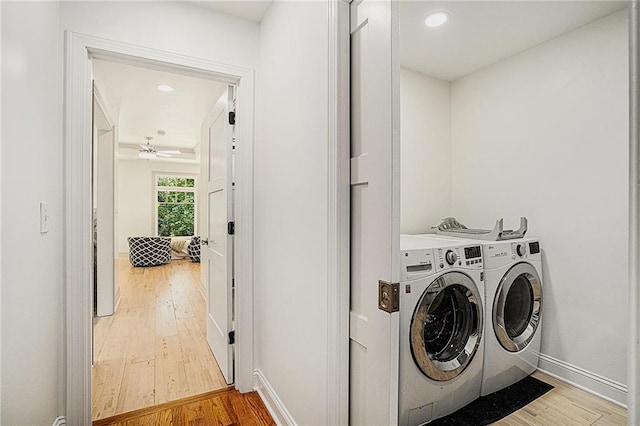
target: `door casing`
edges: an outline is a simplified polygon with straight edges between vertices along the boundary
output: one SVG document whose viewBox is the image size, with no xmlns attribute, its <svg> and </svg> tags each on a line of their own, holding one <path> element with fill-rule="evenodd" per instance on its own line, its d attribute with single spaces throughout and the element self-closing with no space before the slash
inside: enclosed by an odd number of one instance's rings
<svg viewBox="0 0 640 426">
<path fill-rule="evenodd" d="M 66 358 L 65 367 L 66 391 L 66 419 L 68 424 L 91 424 L 91 384 L 92 306 L 90 282 L 91 254 L 91 115 L 91 91 L 90 58 L 103 59 L 149 67 L 168 69 L 174 72 L 208 78 L 237 85 L 238 89 L 238 116 L 237 137 L 240 142 L 236 155 L 236 261 L 238 265 L 236 299 L 236 388 L 243 393 L 253 390 L 253 155 L 254 133 L 254 70 L 108 40 L 67 31 L 65 35 L 65 100 L 64 135 L 65 241 Z"/>
</svg>

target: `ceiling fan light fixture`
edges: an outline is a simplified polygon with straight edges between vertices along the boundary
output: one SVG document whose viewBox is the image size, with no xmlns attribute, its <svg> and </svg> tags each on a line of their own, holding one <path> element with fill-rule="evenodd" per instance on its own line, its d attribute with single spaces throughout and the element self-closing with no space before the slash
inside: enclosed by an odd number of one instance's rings
<svg viewBox="0 0 640 426">
<path fill-rule="evenodd" d="M 170 92 L 174 91 L 174 88 L 172 86 L 164 84 L 159 84 L 161 85 L 157 85 L 157 89 L 163 92 Z"/>
<path fill-rule="evenodd" d="M 425 25 L 429 27 L 437 27 L 442 25 L 447 22 L 449 18 L 449 14 L 446 12 L 439 11 L 441 12 L 435 12 L 428 15 L 425 20 Z"/>
<path fill-rule="evenodd" d="M 142 159 L 154 159 L 156 158 L 156 154 L 152 152 L 142 151 L 140 151 L 138 155 L 139 158 Z"/>
</svg>

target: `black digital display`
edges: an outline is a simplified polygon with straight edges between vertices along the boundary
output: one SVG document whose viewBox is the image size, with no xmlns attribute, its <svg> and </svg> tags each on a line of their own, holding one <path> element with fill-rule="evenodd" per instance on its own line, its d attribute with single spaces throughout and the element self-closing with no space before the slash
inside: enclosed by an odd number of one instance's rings
<svg viewBox="0 0 640 426">
<path fill-rule="evenodd" d="M 529 250 L 531 254 L 536 254 L 540 253 L 540 251 L 539 242 L 533 242 L 529 243 Z"/>
<path fill-rule="evenodd" d="M 481 250 L 480 246 L 474 246 L 470 247 L 465 247 L 465 258 L 468 259 L 478 258 L 481 257 Z"/>
</svg>

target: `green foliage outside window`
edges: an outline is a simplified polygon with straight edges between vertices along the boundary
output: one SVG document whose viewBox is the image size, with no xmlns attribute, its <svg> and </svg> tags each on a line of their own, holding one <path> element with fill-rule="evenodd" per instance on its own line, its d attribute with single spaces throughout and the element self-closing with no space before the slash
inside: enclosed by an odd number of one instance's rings
<svg viewBox="0 0 640 426">
<path fill-rule="evenodd" d="M 158 177 L 158 187 L 166 187 L 158 190 L 157 199 L 158 236 L 190 236 L 194 235 L 195 201 L 195 179 L 191 178 L 171 177 Z M 181 188 L 182 190 L 170 191 L 171 187 Z"/>
<path fill-rule="evenodd" d="M 158 187 L 189 187 L 193 188 L 195 185 L 195 179 L 191 178 L 169 177 L 158 177 Z"/>
<path fill-rule="evenodd" d="M 194 204 L 158 204 L 158 236 L 190 236 L 194 235 Z"/>
</svg>

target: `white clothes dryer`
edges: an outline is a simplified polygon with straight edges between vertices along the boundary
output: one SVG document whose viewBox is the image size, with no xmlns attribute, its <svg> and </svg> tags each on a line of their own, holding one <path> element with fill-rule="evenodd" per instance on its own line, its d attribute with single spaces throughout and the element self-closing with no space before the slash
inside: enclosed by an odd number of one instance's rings
<svg viewBox="0 0 640 426">
<path fill-rule="evenodd" d="M 483 365 L 483 324 L 484 286 L 481 280 L 483 269 L 481 246 L 478 242 L 470 242 L 402 235 L 401 240 L 400 330 L 399 379 L 399 425 L 422 425 L 451 413 L 478 398 L 481 393 Z"/>
<path fill-rule="evenodd" d="M 504 388 L 531 374 L 537 369 L 541 342 L 541 316 L 543 299 L 542 266 L 539 240 L 531 237 L 521 239 L 491 242 L 485 241 L 481 242 L 484 261 L 485 274 L 484 278 L 486 301 L 485 305 L 486 319 L 484 333 L 484 364 L 481 396 L 487 395 Z"/>
</svg>

